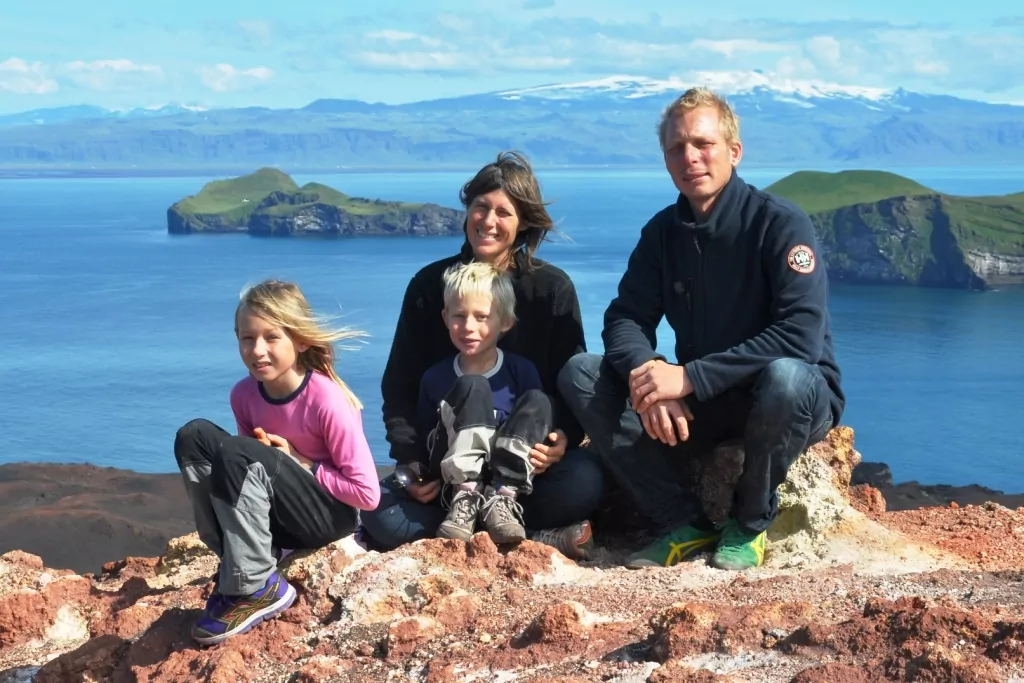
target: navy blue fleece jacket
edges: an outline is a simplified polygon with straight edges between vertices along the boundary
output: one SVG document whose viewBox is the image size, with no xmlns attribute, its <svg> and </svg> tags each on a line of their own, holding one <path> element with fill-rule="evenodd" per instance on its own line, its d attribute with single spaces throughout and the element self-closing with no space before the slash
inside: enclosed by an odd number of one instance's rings
<svg viewBox="0 0 1024 683">
<path fill-rule="evenodd" d="M 828 282 L 811 221 L 803 211 L 790 202 L 747 185 L 734 171 L 707 220 L 698 223 L 685 196 L 656 214 L 643 229 L 618 288 L 618 293 L 605 312 L 603 335 L 606 358 L 624 379 L 633 369 L 654 358 L 668 359 L 656 351 L 656 329 L 664 316 L 675 332 L 677 362 L 684 365 L 698 401 L 706 401 L 736 387 L 751 387 L 758 374 L 774 359 L 795 358 L 819 366 L 833 394 L 831 402 L 834 424 L 838 424 L 845 405 L 840 370 L 834 357 L 827 304 Z"/>
</svg>

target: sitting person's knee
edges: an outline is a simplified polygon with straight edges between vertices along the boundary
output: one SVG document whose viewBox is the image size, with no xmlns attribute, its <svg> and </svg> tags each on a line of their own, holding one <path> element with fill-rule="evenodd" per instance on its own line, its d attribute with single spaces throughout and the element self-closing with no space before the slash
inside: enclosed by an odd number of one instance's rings
<svg viewBox="0 0 1024 683">
<path fill-rule="evenodd" d="M 761 389 L 768 392 L 775 398 L 790 401 L 798 401 L 803 399 L 811 388 L 814 370 L 807 364 L 794 358 L 782 358 L 771 361 L 763 371 L 758 383 Z"/>
<path fill-rule="evenodd" d="M 582 393 L 591 392 L 600 374 L 600 369 L 603 358 L 600 354 L 586 353 L 580 353 L 569 359 L 559 372 L 557 382 L 559 391 L 566 400 L 571 402 Z"/>
</svg>

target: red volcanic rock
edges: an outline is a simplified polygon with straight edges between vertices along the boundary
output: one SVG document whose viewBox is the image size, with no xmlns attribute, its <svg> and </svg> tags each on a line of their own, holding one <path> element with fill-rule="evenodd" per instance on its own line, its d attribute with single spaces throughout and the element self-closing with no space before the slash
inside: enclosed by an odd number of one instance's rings
<svg viewBox="0 0 1024 683">
<path fill-rule="evenodd" d="M 851 506 L 865 514 L 876 515 L 886 512 L 886 500 L 879 490 L 866 484 L 854 486 L 849 488 Z"/>
<path fill-rule="evenodd" d="M 587 638 L 590 631 L 590 625 L 584 622 L 588 611 L 581 604 L 574 602 L 558 602 L 547 606 L 525 631 L 523 638 L 527 642 L 549 643 L 568 643 Z"/>
<path fill-rule="evenodd" d="M 107 680 L 113 671 L 122 653 L 129 645 L 128 641 L 113 635 L 101 635 L 92 639 L 75 651 L 57 658 L 43 666 L 34 679 L 34 683 L 61 683 L 69 681 L 96 681 Z"/>
<path fill-rule="evenodd" d="M 303 664 L 296 675 L 295 683 L 320 683 L 331 678 L 340 676 L 353 667 L 352 661 L 337 657 L 320 655 L 312 657 Z"/>
<path fill-rule="evenodd" d="M 292 556 L 283 570 L 299 596 L 284 614 L 212 648 L 197 648 L 189 633 L 210 592 L 217 559 L 193 534 L 171 540 L 161 558 L 112 558 L 97 577 L 49 569 L 35 555 L 13 552 L 0 556 L 0 670 L 14 680 L 50 682 L 161 683 L 181 680 L 251 682 L 424 680 L 430 683 L 505 680 L 539 683 L 589 681 L 824 683 L 922 682 L 984 683 L 1010 680 L 1024 672 L 1024 590 L 1024 513 L 993 505 L 933 508 L 897 513 L 884 511 L 875 489 L 856 487 L 848 495 L 867 517 L 851 510 L 840 486 L 859 456 L 852 447 L 852 432 L 841 428 L 802 457 L 779 502 L 790 513 L 784 536 L 770 536 L 767 565 L 738 573 L 716 570 L 701 556 L 673 567 L 629 571 L 618 564 L 624 547 L 603 548 L 595 560 L 576 565 L 549 547 L 529 541 L 499 548 L 482 532 L 466 543 L 441 539 L 424 540 L 387 553 L 367 552 L 348 538 L 322 549 Z"/>
<path fill-rule="evenodd" d="M 734 683 L 737 679 L 724 675 L 720 675 L 705 669 L 695 669 L 677 660 L 670 660 L 653 672 L 647 679 L 647 683 Z"/>
<path fill-rule="evenodd" d="M 135 577 L 142 578 L 150 578 L 155 576 L 159 558 L 155 557 L 148 558 L 144 557 L 129 557 L 122 560 L 105 563 L 102 568 L 102 574 L 112 578 L 121 578 L 126 579 Z"/>
<path fill-rule="evenodd" d="M 405 656 L 409 654 L 419 646 L 443 634 L 444 629 L 437 621 L 425 616 L 413 616 L 397 620 L 389 626 L 387 637 L 387 651 L 389 658 Z"/>
<path fill-rule="evenodd" d="M 797 626 L 808 623 L 813 617 L 814 609 L 806 603 L 778 603 L 735 607 L 702 603 L 676 604 L 652 618 L 653 640 L 652 654 L 655 660 L 663 662 L 706 652 L 737 652 L 741 650 L 756 650 L 761 648 L 767 634 L 778 631 L 787 632 Z"/>
<path fill-rule="evenodd" d="M 868 672 L 866 668 L 836 663 L 831 663 L 823 665 L 812 667 L 800 672 L 792 679 L 792 683 L 877 683 L 878 678 Z"/>
</svg>

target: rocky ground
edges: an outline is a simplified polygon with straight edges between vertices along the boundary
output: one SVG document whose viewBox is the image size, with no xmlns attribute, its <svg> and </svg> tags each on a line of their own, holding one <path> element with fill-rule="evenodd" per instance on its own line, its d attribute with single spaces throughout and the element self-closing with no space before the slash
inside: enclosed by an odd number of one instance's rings
<svg viewBox="0 0 1024 683">
<path fill-rule="evenodd" d="M 291 562 L 285 573 L 300 592 L 296 604 L 282 616 L 220 646 L 202 649 L 191 643 L 188 632 L 209 593 L 216 560 L 193 535 L 171 540 L 158 558 L 131 557 L 107 564 L 97 576 L 47 568 L 39 557 L 16 551 L 0 556 L 0 683 L 67 681 L 335 681 L 512 682 L 765 682 L 824 683 L 911 681 L 953 683 L 1024 682 L 1024 549 L 1024 512 L 991 502 L 887 512 L 885 497 L 867 484 L 848 486 L 857 459 L 850 429 L 839 428 L 796 463 L 782 492 L 782 513 L 773 528 L 765 567 L 730 573 L 708 567 L 706 556 L 675 567 L 628 570 L 620 566 L 621 552 L 605 547 L 593 561 L 575 564 L 547 546 L 526 542 L 514 548 L 498 548 L 482 533 L 467 543 L 429 539 L 389 553 L 366 552 L 350 538 Z"/>
</svg>

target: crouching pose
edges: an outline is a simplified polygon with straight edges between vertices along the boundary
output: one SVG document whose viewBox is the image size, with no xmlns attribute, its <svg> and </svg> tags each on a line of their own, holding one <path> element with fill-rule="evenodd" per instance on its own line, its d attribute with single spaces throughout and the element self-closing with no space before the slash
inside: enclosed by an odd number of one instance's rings
<svg viewBox="0 0 1024 683">
<path fill-rule="evenodd" d="M 373 460 L 361 425 L 361 404 L 335 372 L 333 342 L 352 336 L 353 332 L 327 330 L 318 323 L 300 289 L 295 284 L 268 281 L 245 290 L 236 310 L 235 323 L 239 352 L 249 374 L 232 388 L 230 402 L 237 426 L 237 436 L 204 419 L 193 420 L 178 430 L 173 450 L 192 506 L 199 538 L 221 559 L 215 586 L 201 618 L 192 627 L 192 637 L 201 644 L 212 646 L 288 609 L 297 594 L 279 572 L 276 565 L 291 551 L 319 548 L 354 532 L 359 510 L 371 510 L 379 503 L 380 491 Z"/>
</svg>

